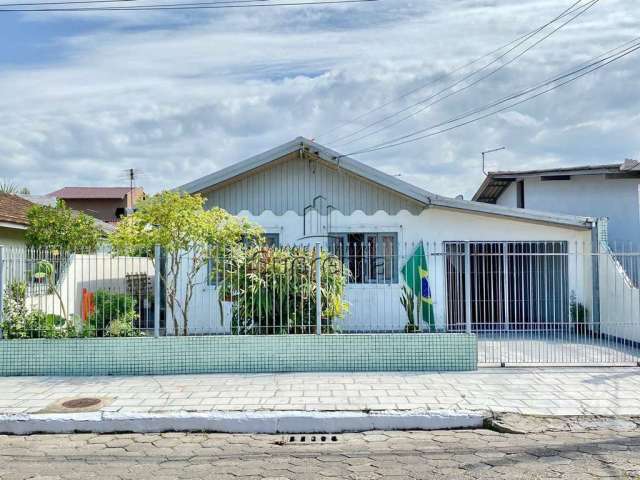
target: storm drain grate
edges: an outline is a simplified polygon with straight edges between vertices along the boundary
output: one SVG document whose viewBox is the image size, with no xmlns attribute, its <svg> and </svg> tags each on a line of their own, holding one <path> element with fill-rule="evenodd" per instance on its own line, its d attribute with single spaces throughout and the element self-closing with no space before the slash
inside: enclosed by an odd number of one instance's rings
<svg viewBox="0 0 640 480">
<path fill-rule="evenodd" d="M 85 397 L 87 398 L 79 398 L 66 401 L 61 404 L 61 406 L 67 409 L 79 409 L 92 407 L 98 405 L 103 401 L 98 398 Z"/>
<path fill-rule="evenodd" d="M 337 435 L 292 435 L 288 437 L 288 443 L 330 443 L 339 441 Z"/>
</svg>

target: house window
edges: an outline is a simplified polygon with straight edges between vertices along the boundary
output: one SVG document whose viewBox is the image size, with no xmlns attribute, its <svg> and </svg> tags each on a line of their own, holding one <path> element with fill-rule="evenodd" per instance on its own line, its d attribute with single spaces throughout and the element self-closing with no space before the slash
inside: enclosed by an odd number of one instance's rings
<svg viewBox="0 0 640 480">
<path fill-rule="evenodd" d="M 398 248 L 397 233 L 332 233 L 329 240 L 329 251 L 338 256 L 350 272 L 349 283 L 360 284 L 389 284 L 398 282 Z"/>
<path fill-rule="evenodd" d="M 271 247 L 279 247 L 279 234 L 277 233 L 264 233 L 265 241 L 266 246 Z"/>
<path fill-rule="evenodd" d="M 223 280 L 221 272 L 217 272 L 217 278 L 214 278 L 215 263 L 217 260 L 216 258 L 209 258 L 207 266 L 207 281 L 208 285 L 212 286 L 216 286 L 219 282 Z M 265 245 L 268 247 L 279 247 L 279 233 L 264 233 L 265 241 Z M 246 247 L 248 243 L 244 238 L 242 242 Z M 213 251 L 211 256 L 213 257 Z"/>
<path fill-rule="evenodd" d="M 524 209 L 525 207 L 525 199 L 524 180 L 521 180 L 517 182 L 517 208 L 521 208 Z"/>
</svg>

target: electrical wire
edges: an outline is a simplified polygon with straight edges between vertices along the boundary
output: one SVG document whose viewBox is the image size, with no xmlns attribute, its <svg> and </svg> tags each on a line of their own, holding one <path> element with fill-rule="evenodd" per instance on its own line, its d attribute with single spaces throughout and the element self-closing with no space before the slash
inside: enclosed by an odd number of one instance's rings
<svg viewBox="0 0 640 480">
<path fill-rule="evenodd" d="M 314 137 L 317 139 L 322 138 L 331 133 L 355 122 L 371 114 L 381 110 L 394 103 L 430 86 L 437 84 L 450 77 L 454 74 L 471 66 L 486 58 L 491 56 L 524 39 L 527 39 L 536 34 L 548 26 L 567 15 L 571 14 L 574 10 L 583 0 L 578 0 L 558 15 L 548 22 L 527 33 L 526 33 L 503 45 L 452 70 L 441 75 L 435 79 L 421 85 L 411 90 L 407 91 L 392 99 L 378 106 L 341 123 L 334 127 Z"/>
<path fill-rule="evenodd" d="M 446 95 L 436 98 L 440 95 L 464 82 L 484 70 L 486 66 L 475 72 L 473 72 L 451 85 L 441 90 L 427 98 L 414 103 L 400 110 L 337 140 L 335 142 L 349 138 L 370 128 L 393 118 L 420 105 L 423 105 L 419 109 L 406 115 L 391 123 L 373 131 L 350 140 L 341 145 L 345 146 L 372 136 L 395 126 L 415 116 L 429 108 L 451 97 L 467 90 L 471 88 L 497 73 L 523 56 L 528 52 L 553 35 L 558 31 L 575 20 L 597 4 L 600 0 L 592 0 L 584 5 L 579 7 L 580 11 L 545 35 L 527 47 L 521 52 L 489 72 L 457 90 L 453 91 Z M 498 61 L 520 45 L 516 46 L 497 59 L 495 60 Z M 494 61 L 487 65 L 491 65 Z"/>
<path fill-rule="evenodd" d="M 165 10 L 207 9 L 220 9 L 266 7 L 271 7 L 310 6 L 339 4 L 362 3 L 376 2 L 380 0 L 321 0 L 321 1 L 278 3 L 267 3 L 257 4 L 257 3 L 237 5 L 221 5 L 215 2 L 188 3 L 176 4 L 144 5 L 97 7 L 82 7 L 60 8 L 32 8 L 26 9 L 22 8 L 10 9 L 0 8 L 0 13 L 17 12 L 76 12 L 99 11 L 132 11 Z"/>
<path fill-rule="evenodd" d="M 0 4 L 0 8 L 11 7 L 38 6 L 61 5 L 88 4 L 114 3 L 137 2 L 141 0 L 68 0 L 66 1 L 47 2 L 27 3 L 10 3 Z M 262 2 L 273 1 L 271 0 L 224 0 L 222 1 L 218 1 L 206 2 L 212 4 L 225 4 L 248 3 Z"/>
<path fill-rule="evenodd" d="M 631 41 L 636 43 L 614 54 L 580 67 L 560 76 L 518 93 L 504 98 L 479 108 L 468 114 L 464 114 L 448 121 L 439 123 L 406 135 L 363 149 L 345 154 L 340 156 L 349 156 L 372 152 L 395 147 L 414 142 L 453 130 L 492 116 L 534 99 L 576 81 L 581 78 L 629 55 L 640 49 L 640 36 L 622 45 L 628 45 Z M 452 123 L 494 107 L 513 99 L 518 98 L 539 89 L 543 86 L 556 83 L 559 79 L 569 78 L 535 94 L 501 108 L 444 129 L 438 130 L 422 136 L 415 136 L 446 124 Z M 620 50 L 621 46 L 609 51 Z"/>
</svg>

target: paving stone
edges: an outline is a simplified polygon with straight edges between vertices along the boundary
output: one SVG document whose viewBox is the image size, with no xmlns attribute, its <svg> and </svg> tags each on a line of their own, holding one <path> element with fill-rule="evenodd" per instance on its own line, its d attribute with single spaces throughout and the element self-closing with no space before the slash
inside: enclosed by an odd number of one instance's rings
<svg viewBox="0 0 640 480">
<path fill-rule="evenodd" d="M 0 436 L 0 479 L 52 478 L 61 480 L 100 479 L 216 479 L 300 480 L 309 479 L 406 479 L 449 478 L 453 479 L 572 478 L 637 478 L 640 471 L 640 429 L 626 431 L 601 429 L 587 432 L 547 432 L 530 435 L 497 433 L 483 430 L 425 432 L 377 432 L 339 435 L 339 442 L 328 444 L 278 443 L 284 438 L 280 435 L 169 434 L 155 435 L 74 435 Z"/>
<path fill-rule="evenodd" d="M 147 410 L 157 412 L 270 410 L 332 410 L 395 409 L 410 410 L 419 408 L 440 409 L 472 409 L 547 415 L 578 415 L 582 414 L 640 416 L 640 369 L 622 368 L 576 368 L 568 369 L 539 368 L 535 369 L 482 369 L 475 372 L 396 374 L 349 373 L 339 374 L 229 375 L 61 378 L 49 377 L 0 378 L 0 415 L 31 411 L 64 398 L 92 395 L 113 398 L 113 403 L 104 409 L 126 414 Z"/>
</svg>

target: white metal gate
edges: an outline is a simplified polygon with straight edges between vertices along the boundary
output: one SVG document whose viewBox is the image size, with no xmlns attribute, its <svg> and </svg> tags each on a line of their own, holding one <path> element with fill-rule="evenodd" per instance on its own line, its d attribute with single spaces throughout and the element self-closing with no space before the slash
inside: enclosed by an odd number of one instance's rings
<svg viewBox="0 0 640 480">
<path fill-rule="evenodd" d="M 564 242 L 446 242 L 444 246 L 446 277 L 447 329 L 451 331 L 472 331 L 478 335 L 480 365 L 637 365 L 640 358 L 640 296 L 637 284 L 624 265 L 636 265 L 638 255 L 632 254 L 614 255 L 604 244 L 598 253 L 584 251 L 583 246 Z"/>
</svg>

